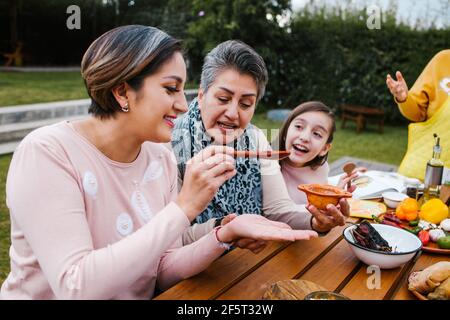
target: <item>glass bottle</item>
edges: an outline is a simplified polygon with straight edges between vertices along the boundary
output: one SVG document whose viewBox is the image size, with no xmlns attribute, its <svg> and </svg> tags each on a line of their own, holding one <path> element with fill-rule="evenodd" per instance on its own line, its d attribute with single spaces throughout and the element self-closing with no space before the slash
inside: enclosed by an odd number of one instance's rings
<svg viewBox="0 0 450 320">
<path fill-rule="evenodd" d="M 443 174 L 444 164 L 440 157 L 441 152 L 440 139 L 436 134 L 434 134 L 435 140 L 435 145 L 433 148 L 433 153 L 432 157 L 428 162 L 426 168 L 425 178 L 424 185 L 424 200 L 425 202 L 433 198 L 439 198 L 439 190 L 442 179 Z"/>
</svg>

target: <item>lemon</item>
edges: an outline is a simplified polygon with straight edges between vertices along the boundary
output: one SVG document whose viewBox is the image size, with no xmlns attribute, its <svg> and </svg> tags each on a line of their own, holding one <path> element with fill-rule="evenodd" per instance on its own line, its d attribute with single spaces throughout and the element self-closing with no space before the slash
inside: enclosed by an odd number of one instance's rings
<svg viewBox="0 0 450 320">
<path fill-rule="evenodd" d="M 447 206 L 439 199 L 435 198 L 428 201 L 424 204 L 421 206 L 420 215 L 419 213 L 420 218 L 427 221 L 431 223 L 438 224 L 443 220 L 447 218 L 449 214 L 449 210 Z"/>
</svg>

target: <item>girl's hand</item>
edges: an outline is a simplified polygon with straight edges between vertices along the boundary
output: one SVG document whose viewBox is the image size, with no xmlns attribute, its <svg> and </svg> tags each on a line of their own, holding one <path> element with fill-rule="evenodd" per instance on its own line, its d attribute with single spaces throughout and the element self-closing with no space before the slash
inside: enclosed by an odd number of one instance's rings
<svg viewBox="0 0 450 320">
<path fill-rule="evenodd" d="M 233 246 L 238 247 L 242 249 L 247 249 L 251 251 L 256 254 L 262 251 L 267 245 L 267 241 L 261 240 L 255 240 L 247 238 L 243 238 L 238 240 L 233 243 Z M 223 226 L 230 222 L 235 218 L 238 216 L 235 213 L 227 215 L 225 218 L 224 217 L 221 223 L 221 226 Z"/>
<path fill-rule="evenodd" d="M 233 157 L 234 149 L 229 147 L 219 146 L 209 146 L 201 151 L 187 162 L 183 186 L 181 189 L 176 202 L 185 213 L 190 221 L 191 221 L 207 207 L 221 185 L 227 180 L 231 178 L 236 174 L 235 161 Z"/>
<path fill-rule="evenodd" d="M 388 74 L 386 79 L 386 83 L 391 93 L 395 98 L 397 101 L 401 103 L 406 101 L 408 94 L 408 87 L 400 71 L 396 71 L 396 76 L 397 80 L 395 80 Z"/>
<path fill-rule="evenodd" d="M 318 235 L 315 231 L 307 230 L 294 230 L 287 224 L 280 222 L 272 221 L 260 215 L 254 214 L 244 214 L 236 217 L 217 232 L 218 240 L 224 242 L 231 242 L 246 238 L 256 240 L 262 240 L 266 241 L 270 240 L 279 241 L 285 241 L 308 240 L 317 237 Z"/>
<path fill-rule="evenodd" d="M 367 171 L 367 168 L 363 167 L 357 167 L 352 171 L 350 175 L 346 174 L 343 174 L 340 178 L 337 187 L 341 188 L 341 189 L 345 190 L 348 185 L 349 181 L 351 183 L 352 180 L 358 177 L 360 171 L 362 173 Z M 347 188 L 347 191 L 352 193 L 352 192 L 356 190 L 357 186 L 355 185 L 350 185 L 350 188 Z"/>
<path fill-rule="evenodd" d="M 311 205 L 307 205 L 306 208 L 313 216 L 312 223 L 312 227 L 315 231 L 322 232 L 328 232 L 333 228 L 337 226 L 341 226 L 345 225 L 346 221 L 349 216 L 350 212 L 348 203 L 345 198 L 344 198 L 339 201 L 339 203 L 337 207 L 333 205 L 329 204 L 326 211 L 319 210 L 315 206 Z"/>
</svg>

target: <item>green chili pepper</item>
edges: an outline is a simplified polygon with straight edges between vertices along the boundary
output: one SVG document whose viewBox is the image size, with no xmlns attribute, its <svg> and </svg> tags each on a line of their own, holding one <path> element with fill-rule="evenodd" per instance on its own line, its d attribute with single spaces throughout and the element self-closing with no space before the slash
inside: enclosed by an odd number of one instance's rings
<svg viewBox="0 0 450 320">
<path fill-rule="evenodd" d="M 415 219 L 417 220 L 413 220 L 409 222 L 409 225 L 414 227 L 418 226 L 418 225 L 420 221 L 419 219 Z"/>
<path fill-rule="evenodd" d="M 416 235 L 418 235 L 419 232 L 422 231 L 422 227 L 416 226 L 418 227 L 416 227 L 412 229 L 411 229 L 404 227 L 403 229 Z"/>
<path fill-rule="evenodd" d="M 383 221 L 375 215 L 372 215 L 372 218 L 375 222 L 380 223 Z"/>
</svg>

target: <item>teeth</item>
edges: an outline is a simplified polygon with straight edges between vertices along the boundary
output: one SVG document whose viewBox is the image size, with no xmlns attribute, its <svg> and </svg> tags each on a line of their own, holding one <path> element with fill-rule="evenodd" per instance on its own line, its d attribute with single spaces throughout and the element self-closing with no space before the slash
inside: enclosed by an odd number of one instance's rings
<svg viewBox="0 0 450 320">
<path fill-rule="evenodd" d="M 293 147 L 297 150 L 303 152 L 308 152 L 309 150 L 309 149 L 303 146 L 299 145 L 294 145 Z"/>
<path fill-rule="evenodd" d="M 219 122 L 218 121 L 219 126 L 220 126 L 226 129 L 234 129 L 238 126 L 233 125 L 223 124 L 225 123 Z"/>
</svg>

